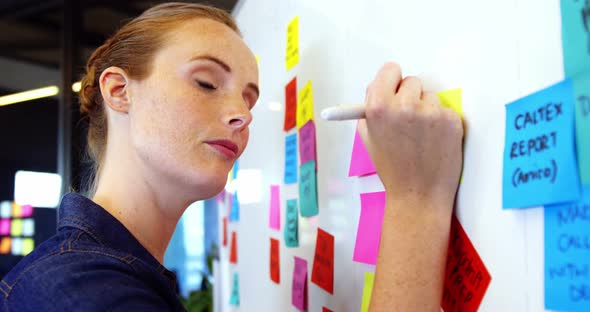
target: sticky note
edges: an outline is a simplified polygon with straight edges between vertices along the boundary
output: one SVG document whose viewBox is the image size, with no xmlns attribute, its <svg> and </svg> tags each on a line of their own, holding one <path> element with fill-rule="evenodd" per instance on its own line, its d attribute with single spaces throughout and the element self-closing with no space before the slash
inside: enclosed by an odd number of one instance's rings
<svg viewBox="0 0 590 312">
<path fill-rule="evenodd" d="M 315 124 L 313 120 L 309 120 L 306 124 L 299 129 L 299 143 L 300 159 L 300 163 L 303 164 L 313 160 L 317 163 L 316 144 L 316 133 Z"/>
<path fill-rule="evenodd" d="M 385 192 L 361 193 L 361 210 L 356 238 L 355 248 L 354 249 L 353 261 L 374 265 L 376 264 L 379 247 L 384 211 L 385 211 L 386 197 Z"/>
<path fill-rule="evenodd" d="M 4 201 L 0 202 L 0 218 L 9 218 L 11 217 L 12 207 L 11 202 L 9 201 Z"/>
<path fill-rule="evenodd" d="M 299 247 L 298 234 L 298 214 L 297 199 L 291 199 L 287 201 L 286 214 L 286 219 L 284 233 L 284 240 L 287 247 Z"/>
<path fill-rule="evenodd" d="M 315 161 L 310 161 L 305 164 L 301 165 L 300 170 L 299 194 L 300 210 L 302 217 L 308 217 L 313 216 L 318 214 L 317 183 L 317 179 Z"/>
<path fill-rule="evenodd" d="M 284 131 L 287 131 L 291 129 L 296 126 L 297 106 L 297 80 L 295 76 L 285 87 L 285 108 Z"/>
<path fill-rule="evenodd" d="M 12 216 L 18 218 L 22 217 L 22 207 L 14 202 L 12 204 Z"/>
<path fill-rule="evenodd" d="M 11 238 L 9 237 L 2 237 L 0 241 L 0 254 L 6 254 L 10 253 L 11 249 Z"/>
<path fill-rule="evenodd" d="M 297 157 L 297 135 L 296 133 L 286 137 L 285 142 L 285 163 L 284 184 L 292 184 L 297 182 L 297 168 L 298 164 Z"/>
<path fill-rule="evenodd" d="M 590 72 L 573 78 L 574 95 L 575 105 L 575 132 L 577 152 L 578 166 L 580 178 L 582 184 L 590 184 Z"/>
<path fill-rule="evenodd" d="M 561 0 L 562 42 L 563 52 L 564 68 L 566 76 L 570 77 L 585 71 L 590 70 L 590 2 L 579 0 Z"/>
<path fill-rule="evenodd" d="M 230 251 L 230 260 L 229 258 L 230 263 L 237 264 L 238 259 L 237 252 L 237 234 L 236 232 L 232 232 L 231 242 Z"/>
<path fill-rule="evenodd" d="M 287 25 L 287 32 L 286 39 L 287 37 L 286 52 L 286 70 L 289 70 L 299 63 L 299 38 L 298 34 L 299 24 L 298 15 Z"/>
<path fill-rule="evenodd" d="M 31 217 L 33 214 L 33 207 L 30 205 L 23 205 L 21 208 L 21 216 L 24 217 Z"/>
<path fill-rule="evenodd" d="M 270 185 L 270 206 L 269 221 L 269 225 L 271 229 L 280 230 L 280 190 L 279 185 Z"/>
<path fill-rule="evenodd" d="M 12 220 L 11 229 L 11 236 L 15 237 L 16 236 L 21 236 L 23 232 L 23 226 L 22 219 L 14 219 Z"/>
<path fill-rule="evenodd" d="M 322 312 L 333 312 L 333 311 L 325 307 L 322 307 Z"/>
<path fill-rule="evenodd" d="M 307 291 L 307 261 L 296 256 L 294 258 L 293 280 L 292 283 L 292 303 L 295 307 L 301 311 L 307 311 L 308 300 Z"/>
<path fill-rule="evenodd" d="M 227 230 L 228 232 L 227 225 L 228 221 L 227 217 L 223 217 L 222 224 L 223 224 L 222 229 L 223 232 L 222 236 L 223 236 L 222 242 L 223 246 L 227 246 Z"/>
<path fill-rule="evenodd" d="M 34 240 L 31 238 L 24 238 L 22 241 L 22 256 L 26 256 L 27 255 L 34 250 Z"/>
<path fill-rule="evenodd" d="M 230 305 L 237 306 L 241 305 L 240 304 L 239 291 L 239 280 L 238 273 L 234 273 L 233 283 L 232 288 L 230 299 Z"/>
<path fill-rule="evenodd" d="M 451 108 L 461 116 L 462 116 L 462 91 L 461 87 L 456 89 L 448 90 L 437 93 L 442 106 L 445 107 Z"/>
<path fill-rule="evenodd" d="M 549 310 L 570 311 L 590 311 L 590 203 L 590 186 L 585 186 L 583 190 L 583 197 L 580 201 L 573 203 L 544 206 L 544 223 L 545 229 L 544 233 L 545 255 L 545 308 Z"/>
<path fill-rule="evenodd" d="M 298 101 L 296 110 L 297 112 L 296 121 L 298 130 L 310 120 L 314 119 L 313 94 L 312 86 L 312 82 L 309 80 L 299 92 L 298 97 Z"/>
<path fill-rule="evenodd" d="M 270 276 L 272 281 L 278 284 L 280 283 L 280 258 L 279 243 L 278 239 L 270 238 Z"/>
<path fill-rule="evenodd" d="M 323 289 L 333 295 L 334 258 L 334 237 L 320 228 L 318 228 L 315 252 L 313 264 L 311 281 Z"/>
<path fill-rule="evenodd" d="M 29 237 L 34 235 L 35 233 L 35 224 L 34 219 L 30 218 L 25 218 L 27 219 L 22 219 L 22 234 L 23 236 L 27 236 Z"/>
<path fill-rule="evenodd" d="M 21 256 L 23 251 L 22 238 L 12 238 L 11 247 L 11 254 L 15 256 Z"/>
<path fill-rule="evenodd" d="M 371 272 L 365 272 L 364 281 L 363 295 L 362 297 L 361 312 L 368 312 L 373 288 L 374 280 L 374 274 Z"/>
<path fill-rule="evenodd" d="M 457 218 L 453 215 L 451 223 L 450 237 L 445 274 L 443 296 L 441 305 L 444 311 L 464 311 L 466 312 L 477 311 L 480 304 L 491 281 L 491 277 L 483 262 L 459 222 Z"/>
<path fill-rule="evenodd" d="M 357 176 L 364 176 L 374 174 L 377 172 L 371 160 L 367 150 L 357 129 L 356 131 L 354 139 L 348 177 Z"/>
<path fill-rule="evenodd" d="M 574 201 L 580 197 L 579 181 L 574 146 L 574 106 L 572 82 L 569 79 L 506 105 L 506 131 L 503 166 L 503 208 L 520 208 Z"/>
<path fill-rule="evenodd" d="M 11 229 L 11 220 L 9 219 L 0 219 L 0 235 L 6 236 L 10 235 Z"/>
<path fill-rule="evenodd" d="M 231 202 L 231 210 L 230 214 L 229 221 L 239 221 L 239 211 L 240 207 L 237 195 L 237 191 L 233 194 Z"/>
</svg>

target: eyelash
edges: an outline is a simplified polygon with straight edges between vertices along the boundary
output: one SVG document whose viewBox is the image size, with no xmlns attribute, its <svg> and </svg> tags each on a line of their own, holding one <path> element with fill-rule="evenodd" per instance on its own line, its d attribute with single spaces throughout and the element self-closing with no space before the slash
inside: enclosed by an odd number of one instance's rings
<svg viewBox="0 0 590 312">
<path fill-rule="evenodd" d="M 201 88 L 211 91 L 218 89 L 214 85 L 210 83 L 205 81 L 201 81 L 197 80 L 197 83 Z"/>
</svg>

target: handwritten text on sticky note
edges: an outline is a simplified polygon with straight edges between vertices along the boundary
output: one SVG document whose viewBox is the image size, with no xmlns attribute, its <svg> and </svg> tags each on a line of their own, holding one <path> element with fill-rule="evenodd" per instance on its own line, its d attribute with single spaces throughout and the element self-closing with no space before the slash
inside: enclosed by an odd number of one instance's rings
<svg viewBox="0 0 590 312">
<path fill-rule="evenodd" d="M 299 61 L 299 20 L 297 15 L 287 26 L 287 30 L 286 59 L 286 69 L 289 70 L 296 65 Z"/>
<path fill-rule="evenodd" d="M 309 120 L 304 126 L 299 129 L 299 139 L 300 163 L 304 164 L 312 160 L 315 160 L 317 165 L 316 146 L 316 131 L 315 124 L 313 120 Z"/>
<path fill-rule="evenodd" d="M 285 142 L 285 167 L 284 180 L 285 184 L 292 184 L 297 182 L 297 168 L 298 164 L 297 155 L 297 135 L 296 133 L 286 137 Z"/>
<path fill-rule="evenodd" d="M 583 198 L 579 202 L 559 205 L 549 205 L 544 207 L 545 241 L 545 307 L 550 310 L 569 311 L 590 311 L 590 186 L 586 186 L 583 191 Z"/>
<path fill-rule="evenodd" d="M 573 78 L 575 109 L 575 123 L 576 141 L 578 165 L 581 183 L 586 185 L 590 184 L 590 72 Z"/>
<path fill-rule="evenodd" d="M 309 80 L 299 92 L 298 96 L 297 113 L 297 129 L 301 128 L 304 125 L 310 120 L 314 119 L 313 93 L 312 86 L 312 82 Z"/>
<path fill-rule="evenodd" d="M 306 311 L 307 309 L 308 298 L 307 293 L 307 261 L 301 258 L 294 256 L 294 265 L 292 287 L 292 304 L 298 309 L 302 311 Z"/>
<path fill-rule="evenodd" d="M 318 228 L 315 252 L 313 264 L 311 281 L 331 294 L 333 294 L 334 264 L 334 236 L 324 231 L 320 228 Z"/>
<path fill-rule="evenodd" d="M 280 281 L 280 258 L 279 247 L 279 243 L 278 239 L 270 238 L 270 272 L 271 280 L 279 285 Z"/>
<path fill-rule="evenodd" d="M 373 193 L 367 193 L 361 194 L 361 210 L 354 251 L 353 261 L 375 265 L 377 260 L 381 235 L 381 231 L 386 200 L 385 192 L 377 192 Z"/>
<path fill-rule="evenodd" d="M 295 76 L 285 87 L 285 108 L 284 131 L 287 131 L 296 126 L 297 100 L 297 81 Z"/>
<path fill-rule="evenodd" d="M 564 64 L 565 76 L 570 77 L 590 70 L 590 5 L 588 1 L 572 0 L 561 0 L 562 41 Z"/>
<path fill-rule="evenodd" d="M 287 247 L 299 247 L 298 232 L 298 214 L 297 199 L 291 199 L 287 200 L 286 209 L 286 220 L 284 233 L 284 237 L 285 243 Z"/>
<path fill-rule="evenodd" d="M 317 215 L 319 211 L 318 210 L 317 184 L 316 165 L 315 161 L 310 161 L 305 164 L 301 165 L 300 170 L 299 188 L 299 192 L 300 212 L 303 217 L 308 217 Z"/>
</svg>

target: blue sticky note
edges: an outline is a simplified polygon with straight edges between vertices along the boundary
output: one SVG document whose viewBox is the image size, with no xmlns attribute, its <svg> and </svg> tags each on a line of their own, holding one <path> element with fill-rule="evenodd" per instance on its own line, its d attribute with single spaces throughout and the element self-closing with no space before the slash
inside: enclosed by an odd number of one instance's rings
<svg viewBox="0 0 590 312">
<path fill-rule="evenodd" d="M 287 184 L 297 183 L 297 135 L 296 133 L 286 137 L 285 144 L 285 162 L 284 183 Z"/>
<path fill-rule="evenodd" d="M 520 208 L 576 201 L 580 196 L 580 185 L 575 154 L 574 137 L 574 105 L 572 80 L 568 79 L 559 83 L 506 105 L 506 132 L 503 165 L 503 208 Z"/>
<path fill-rule="evenodd" d="M 583 198 L 578 202 L 574 203 L 548 206 L 544 207 L 545 241 L 545 307 L 550 310 L 569 311 L 590 311 L 590 187 L 586 186 L 583 191 Z"/>
<path fill-rule="evenodd" d="M 284 231 L 284 237 L 285 243 L 287 247 L 299 247 L 298 234 L 298 214 L 297 199 L 291 199 L 287 200 L 286 211 L 286 225 Z"/>
<path fill-rule="evenodd" d="M 299 192 L 299 196 L 300 208 L 301 216 L 306 217 L 314 216 L 318 214 L 317 191 L 317 186 L 316 165 L 315 161 L 310 161 L 300 166 Z"/>
<path fill-rule="evenodd" d="M 562 42 L 565 74 L 568 78 L 590 70 L 590 2 L 582 0 L 561 0 L 562 32 Z"/>
<path fill-rule="evenodd" d="M 232 288 L 230 300 L 230 305 L 237 306 L 241 305 L 240 304 L 239 291 L 239 281 L 238 274 L 236 273 L 234 273 L 233 285 Z"/>
<path fill-rule="evenodd" d="M 581 183 L 585 185 L 590 184 L 590 72 L 587 74 L 579 75 L 573 78 L 575 105 L 575 121 L 576 141 L 578 165 Z"/>
<path fill-rule="evenodd" d="M 240 208 L 238 199 L 237 194 L 237 192 L 234 192 L 232 200 L 231 212 L 230 214 L 229 221 L 239 221 L 239 208 Z"/>
<path fill-rule="evenodd" d="M 232 178 L 234 181 L 237 177 L 239 169 L 239 159 L 235 161 L 232 169 L 233 170 L 232 173 Z"/>
</svg>

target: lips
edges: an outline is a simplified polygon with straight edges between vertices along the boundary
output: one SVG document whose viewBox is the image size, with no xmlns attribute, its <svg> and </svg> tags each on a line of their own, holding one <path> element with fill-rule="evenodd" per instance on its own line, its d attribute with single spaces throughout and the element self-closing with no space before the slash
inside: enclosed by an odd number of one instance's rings
<svg viewBox="0 0 590 312">
<path fill-rule="evenodd" d="M 222 154 L 229 158 L 235 158 L 240 150 L 236 144 L 229 140 L 210 140 L 212 141 L 207 141 L 205 142 Z"/>
</svg>

